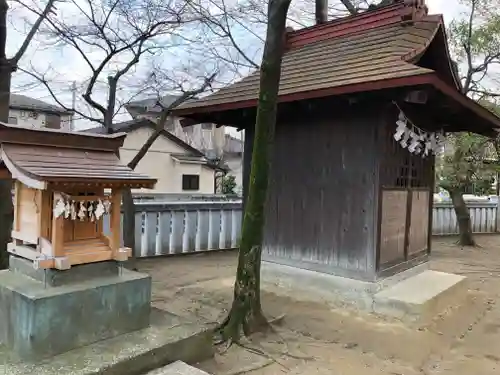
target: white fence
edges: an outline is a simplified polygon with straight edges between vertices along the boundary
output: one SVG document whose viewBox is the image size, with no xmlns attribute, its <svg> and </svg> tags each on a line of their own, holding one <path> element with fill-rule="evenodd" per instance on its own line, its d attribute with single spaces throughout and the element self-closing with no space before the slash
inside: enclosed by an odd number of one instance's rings
<svg viewBox="0 0 500 375">
<path fill-rule="evenodd" d="M 134 251 L 137 257 L 144 257 L 179 254 L 213 250 L 237 248 L 239 240 L 242 214 L 241 201 L 196 201 L 180 202 L 176 201 L 164 203 L 154 202 L 136 202 L 135 226 L 136 230 Z M 496 202 L 467 202 L 472 220 L 473 233 L 491 233 L 496 232 L 496 226 L 497 206 Z M 434 203 L 433 214 L 433 235 L 450 235 L 458 233 L 456 218 L 451 202 Z M 106 215 L 104 227 L 109 228 Z"/>
<path fill-rule="evenodd" d="M 174 202 L 165 203 L 153 202 L 136 202 L 135 225 L 135 242 L 134 251 L 136 257 L 144 257 L 179 254 L 213 250 L 237 248 L 240 236 L 241 218 L 241 201 L 195 202 L 194 201 Z M 104 226 L 106 232 L 109 227 L 107 215 L 104 215 Z"/>
<path fill-rule="evenodd" d="M 472 230 L 475 233 L 493 233 L 497 231 L 496 223 L 497 219 L 497 202 L 476 202 L 466 201 L 471 218 Z M 435 202 L 433 209 L 433 227 L 432 231 L 433 235 L 445 235 L 458 234 L 458 227 L 455 213 L 451 202 Z"/>
</svg>

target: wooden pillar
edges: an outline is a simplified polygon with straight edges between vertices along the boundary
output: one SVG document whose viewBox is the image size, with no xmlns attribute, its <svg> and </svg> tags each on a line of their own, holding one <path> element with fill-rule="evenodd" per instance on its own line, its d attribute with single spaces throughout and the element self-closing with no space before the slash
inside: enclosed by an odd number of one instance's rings
<svg viewBox="0 0 500 375">
<path fill-rule="evenodd" d="M 20 182 L 16 180 L 15 182 L 14 180 L 14 214 L 13 227 L 13 231 L 18 232 L 20 228 L 20 194 L 22 186 Z"/>
<path fill-rule="evenodd" d="M 121 228 L 121 211 L 122 191 L 119 189 L 113 189 L 111 195 L 111 202 L 110 225 L 110 247 L 113 253 L 114 257 L 116 257 L 121 246 L 120 242 Z"/>
<path fill-rule="evenodd" d="M 61 257 L 65 256 L 64 251 L 64 226 L 65 222 L 64 215 L 61 215 L 58 217 L 53 216 L 52 223 L 52 231 L 51 235 L 52 249 L 52 255 L 56 257 Z M 54 203 L 60 198 L 56 195 L 54 195 Z"/>
</svg>

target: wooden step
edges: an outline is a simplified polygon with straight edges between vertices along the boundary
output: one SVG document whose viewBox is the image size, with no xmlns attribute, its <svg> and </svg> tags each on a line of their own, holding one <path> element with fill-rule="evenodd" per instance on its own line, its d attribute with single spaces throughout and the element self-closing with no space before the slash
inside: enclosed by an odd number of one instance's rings
<svg viewBox="0 0 500 375">
<path fill-rule="evenodd" d="M 87 252 L 110 251 L 110 247 L 100 239 L 90 239 L 86 240 L 79 240 L 67 242 L 64 245 L 64 251 L 67 252 L 79 252 L 77 253 Z"/>
</svg>

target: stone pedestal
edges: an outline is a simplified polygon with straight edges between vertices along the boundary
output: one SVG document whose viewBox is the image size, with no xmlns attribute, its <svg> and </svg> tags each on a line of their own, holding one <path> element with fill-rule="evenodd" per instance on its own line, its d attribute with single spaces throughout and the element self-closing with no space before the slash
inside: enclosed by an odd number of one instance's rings
<svg viewBox="0 0 500 375">
<path fill-rule="evenodd" d="M 34 360 L 52 356 L 105 339 L 147 327 L 150 322 L 151 278 L 147 275 L 118 268 L 117 262 L 106 262 L 72 267 L 68 271 L 46 270 L 35 271 L 27 260 L 11 257 L 9 270 L 0 271 L 0 340 L 17 355 L 23 359 Z"/>
</svg>

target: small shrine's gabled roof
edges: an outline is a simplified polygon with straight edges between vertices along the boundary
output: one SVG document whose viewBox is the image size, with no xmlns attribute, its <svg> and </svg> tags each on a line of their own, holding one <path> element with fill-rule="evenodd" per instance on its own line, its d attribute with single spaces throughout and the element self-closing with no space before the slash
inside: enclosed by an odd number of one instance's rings
<svg viewBox="0 0 500 375">
<path fill-rule="evenodd" d="M 154 187 L 156 180 L 136 172 L 120 162 L 117 152 L 123 142 L 124 134 L 114 135 L 92 135 L 70 132 L 33 129 L 0 123 L 1 161 L 5 168 L 9 170 L 13 178 L 32 188 L 45 189 L 50 185 L 60 185 L 89 187 L 93 186 L 112 187 L 148 188 Z"/>
</svg>

